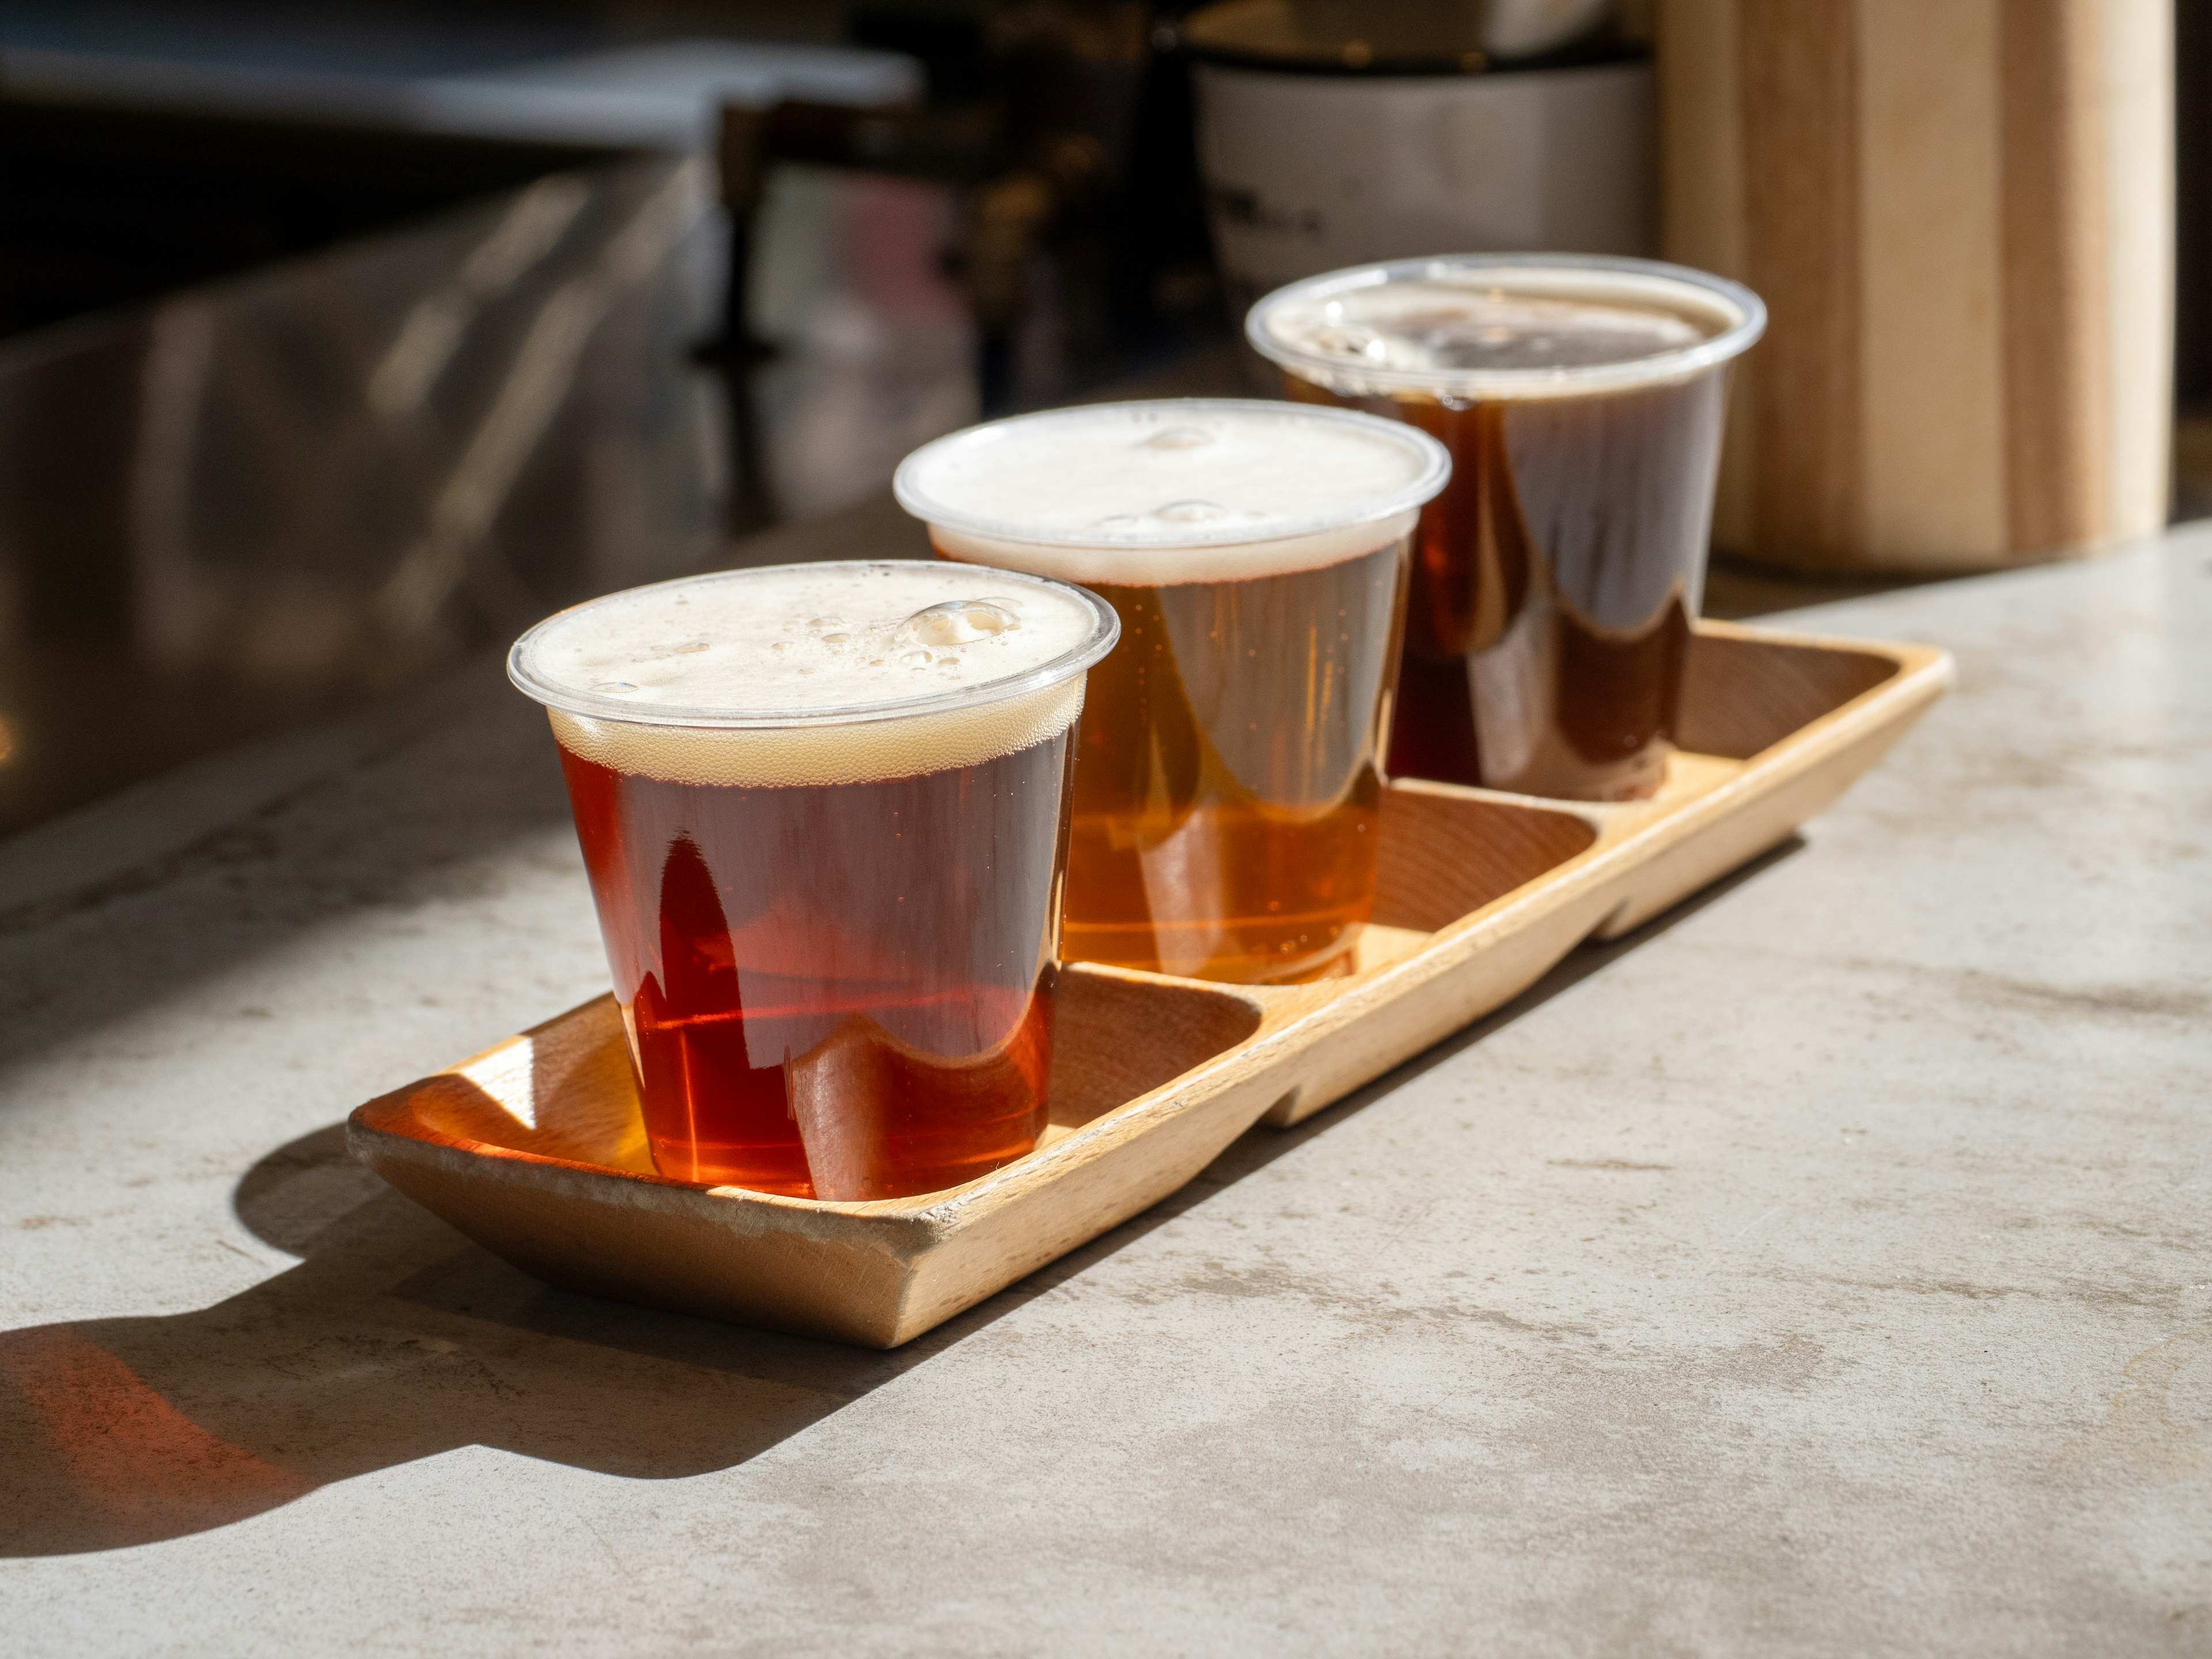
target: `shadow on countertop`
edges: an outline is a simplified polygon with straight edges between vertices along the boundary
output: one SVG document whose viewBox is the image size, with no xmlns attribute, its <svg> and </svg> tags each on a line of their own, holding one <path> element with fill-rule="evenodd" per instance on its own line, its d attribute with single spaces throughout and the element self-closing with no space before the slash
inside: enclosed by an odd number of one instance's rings
<svg viewBox="0 0 2212 1659">
<path fill-rule="evenodd" d="M 1729 893 L 1804 845 L 1796 838 L 1625 939 L 1579 950 L 1514 1002 L 1291 1131 L 1252 1130 L 1190 1184 L 1152 1209 L 896 1352 L 864 1351 L 645 1310 L 547 1288 L 478 1249 L 347 1158 L 343 1123 L 328 1126 L 269 1153 L 247 1171 L 233 1194 L 238 1218 L 258 1238 L 303 1260 L 236 1297 L 187 1314 L 49 1324 L 0 1334 L 0 1456 L 10 1500 L 0 1508 L 0 1557 L 64 1555 L 158 1542 L 240 1522 L 338 1481 L 472 1444 L 629 1479 L 681 1479 L 738 1466 L 947 1350 L 1352 1115 Z"/>
<path fill-rule="evenodd" d="M 302 1262 L 228 1300 L 185 1315 L 40 1326 L 0 1335 L 0 1450 L 14 1500 L 0 1508 L 0 1555 L 42 1555 L 115 1548 L 187 1534 L 242 1520 L 334 1482 L 472 1443 L 636 1479 L 690 1475 L 744 1462 L 926 1355 L 911 1352 L 891 1358 L 618 1307 L 549 1290 L 490 1258 L 347 1158 L 342 1125 L 332 1125 L 276 1151 L 250 1170 L 234 1194 L 240 1219 L 266 1243 L 304 1255 Z"/>
</svg>

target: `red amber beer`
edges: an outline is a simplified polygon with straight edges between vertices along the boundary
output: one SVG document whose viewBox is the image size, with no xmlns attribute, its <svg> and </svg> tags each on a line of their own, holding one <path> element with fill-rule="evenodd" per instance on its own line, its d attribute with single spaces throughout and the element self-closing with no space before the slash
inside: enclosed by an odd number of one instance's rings
<svg viewBox="0 0 2212 1659">
<path fill-rule="evenodd" d="M 1292 398 L 1368 410 L 1413 424 L 1440 439 L 1454 459 L 1452 483 L 1425 510 L 1416 540 L 1397 711 L 1389 755 L 1393 772 L 1534 794 L 1601 800 L 1647 797 L 1662 781 L 1676 724 L 1692 621 L 1701 600 L 1729 361 L 1755 341 L 1765 323 L 1760 301 L 1735 283 L 1653 262 L 1559 256 L 1463 256 L 1372 266 L 1313 278 L 1279 290 L 1255 306 L 1246 325 L 1251 343 L 1282 368 Z"/>
<path fill-rule="evenodd" d="M 1364 416 L 1234 399 L 1097 405 L 1003 421 L 944 439 L 908 458 L 896 484 L 902 504 L 928 522 L 940 555 L 1079 581 L 1111 604 L 1121 621 L 1121 643 L 1091 674 L 1075 781 L 1065 939 L 1071 957 L 1224 981 L 1287 983 L 1342 970 L 1372 909 L 1381 799 L 1380 749 L 1395 670 L 1409 530 L 1448 469 L 1441 447 L 1412 431 Z"/>
<path fill-rule="evenodd" d="M 1116 637 L 1113 613 L 1091 596 L 1056 582 L 922 563 L 842 563 L 723 573 L 617 594 L 556 616 L 523 637 L 509 659 L 515 684 L 549 708 L 636 1072 L 650 1154 L 664 1176 L 805 1197 L 863 1200 L 936 1190 L 971 1179 L 1032 1150 L 1045 1124 L 1071 766 L 1086 672 Z"/>
</svg>

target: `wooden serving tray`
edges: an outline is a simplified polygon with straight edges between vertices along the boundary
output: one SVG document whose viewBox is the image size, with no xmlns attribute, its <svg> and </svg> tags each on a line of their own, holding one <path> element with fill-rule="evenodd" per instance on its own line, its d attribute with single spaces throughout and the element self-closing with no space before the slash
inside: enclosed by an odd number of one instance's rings
<svg viewBox="0 0 2212 1659">
<path fill-rule="evenodd" d="M 658 1176 L 648 1160 L 619 1012 L 605 996 L 354 1111 L 350 1148 L 398 1188 L 515 1266 L 556 1285 L 724 1319 L 884 1348 L 902 1344 L 1179 1188 L 1253 1124 L 1295 1124 L 1514 997 L 1584 939 L 1617 937 L 1784 839 L 1865 772 L 1942 691 L 1952 672 L 1944 653 L 1702 623 L 1691 653 L 1679 752 L 1656 799 L 1587 806 L 1413 781 L 1386 793 L 1377 904 L 1352 976 L 1295 988 L 1240 988 L 1078 963 L 1061 976 L 1046 1137 L 1031 1155 L 957 1188 L 903 1200 L 835 1203 L 682 1184 Z"/>
</svg>

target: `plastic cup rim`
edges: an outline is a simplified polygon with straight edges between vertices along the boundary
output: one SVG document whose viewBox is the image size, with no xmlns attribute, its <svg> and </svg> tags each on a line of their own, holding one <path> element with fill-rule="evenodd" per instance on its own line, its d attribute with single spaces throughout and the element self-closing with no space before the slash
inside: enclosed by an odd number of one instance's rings
<svg viewBox="0 0 2212 1659">
<path fill-rule="evenodd" d="M 1019 414 L 968 427 L 924 444 L 904 458 L 893 478 L 894 495 L 905 512 L 933 527 L 989 542 L 1111 552 L 1268 545 L 1382 521 L 1418 508 L 1443 491 L 1452 471 L 1449 453 L 1442 443 L 1417 428 L 1363 412 L 1273 399 L 1187 398 L 1128 400 Z M 924 458 L 951 448 L 1001 441 L 1014 426 L 1095 418 L 1100 410 L 1169 411 L 1208 410 L 1255 412 L 1267 417 L 1334 423 L 1383 438 L 1420 456 L 1423 469 L 1413 480 L 1395 490 L 1346 511 L 1287 520 L 1255 536 L 1249 526 L 1231 526 L 1108 538 L 1077 530 L 1056 530 L 964 512 L 933 499 L 917 481 Z"/>
<path fill-rule="evenodd" d="M 702 573 L 617 591 L 570 605 L 537 623 L 517 639 L 507 656 L 507 676 L 516 689 L 549 709 L 583 718 L 637 725 L 739 731 L 811 728 L 878 723 L 971 708 L 1045 690 L 1088 671 L 1112 650 L 1121 634 L 1120 617 L 1103 599 L 1080 585 L 1022 572 L 979 566 L 957 567 L 930 560 L 845 560 L 798 562 Z M 998 678 L 915 696 L 817 708 L 761 709 L 716 705 L 635 704 L 617 696 L 554 684 L 534 672 L 527 659 L 530 647 L 565 618 L 599 605 L 667 589 L 738 580 L 783 573 L 910 568 L 941 572 L 950 568 L 974 569 L 981 577 L 1073 592 L 1090 609 L 1094 624 L 1089 635 L 1076 646 L 1042 664 Z"/>
<path fill-rule="evenodd" d="M 1741 283 L 1685 265 L 1623 256 L 1530 253 L 1455 253 L 1377 262 L 1306 277 L 1273 290 L 1255 303 L 1246 315 L 1244 332 L 1250 347 L 1275 365 L 1322 385 L 1480 398 L 1562 396 L 1627 389 L 1682 380 L 1734 359 L 1761 337 L 1767 310 L 1757 295 Z M 1690 345 L 1620 362 L 1554 368 L 1440 370 L 1369 368 L 1285 344 L 1265 327 L 1269 313 L 1286 304 L 1454 273 L 1489 269 L 1527 274 L 1552 271 L 1574 276 L 1613 276 L 1687 290 L 1708 306 L 1717 303 L 1733 311 L 1735 320 L 1718 333 Z"/>
</svg>

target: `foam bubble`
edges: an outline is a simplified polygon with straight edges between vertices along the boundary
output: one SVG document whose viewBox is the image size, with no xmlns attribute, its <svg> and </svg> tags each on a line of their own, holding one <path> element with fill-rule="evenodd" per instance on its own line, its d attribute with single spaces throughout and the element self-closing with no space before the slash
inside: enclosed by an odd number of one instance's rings
<svg viewBox="0 0 2212 1659">
<path fill-rule="evenodd" d="M 918 562 L 794 566 L 722 574 L 621 592 L 563 612 L 523 636 L 509 659 L 514 683 L 549 708 L 556 737 L 573 753 L 617 769 L 678 781 L 764 787 L 860 781 L 974 765 L 1064 731 L 1082 707 L 1083 670 L 1111 644 L 1113 617 L 1091 596 L 1033 577 Z"/>
<path fill-rule="evenodd" d="M 1081 581 L 1150 585 L 1238 580 L 1329 564 L 1370 552 L 1402 537 L 1449 474 L 1449 458 L 1434 441 L 1413 428 L 1347 411 L 1258 401 L 1192 399 L 1081 407 L 989 423 L 923 447 L 901 465 L 896 486 L 902 505 L 930 525 L 933 542 L 947 556 Z"/>
</svg>

